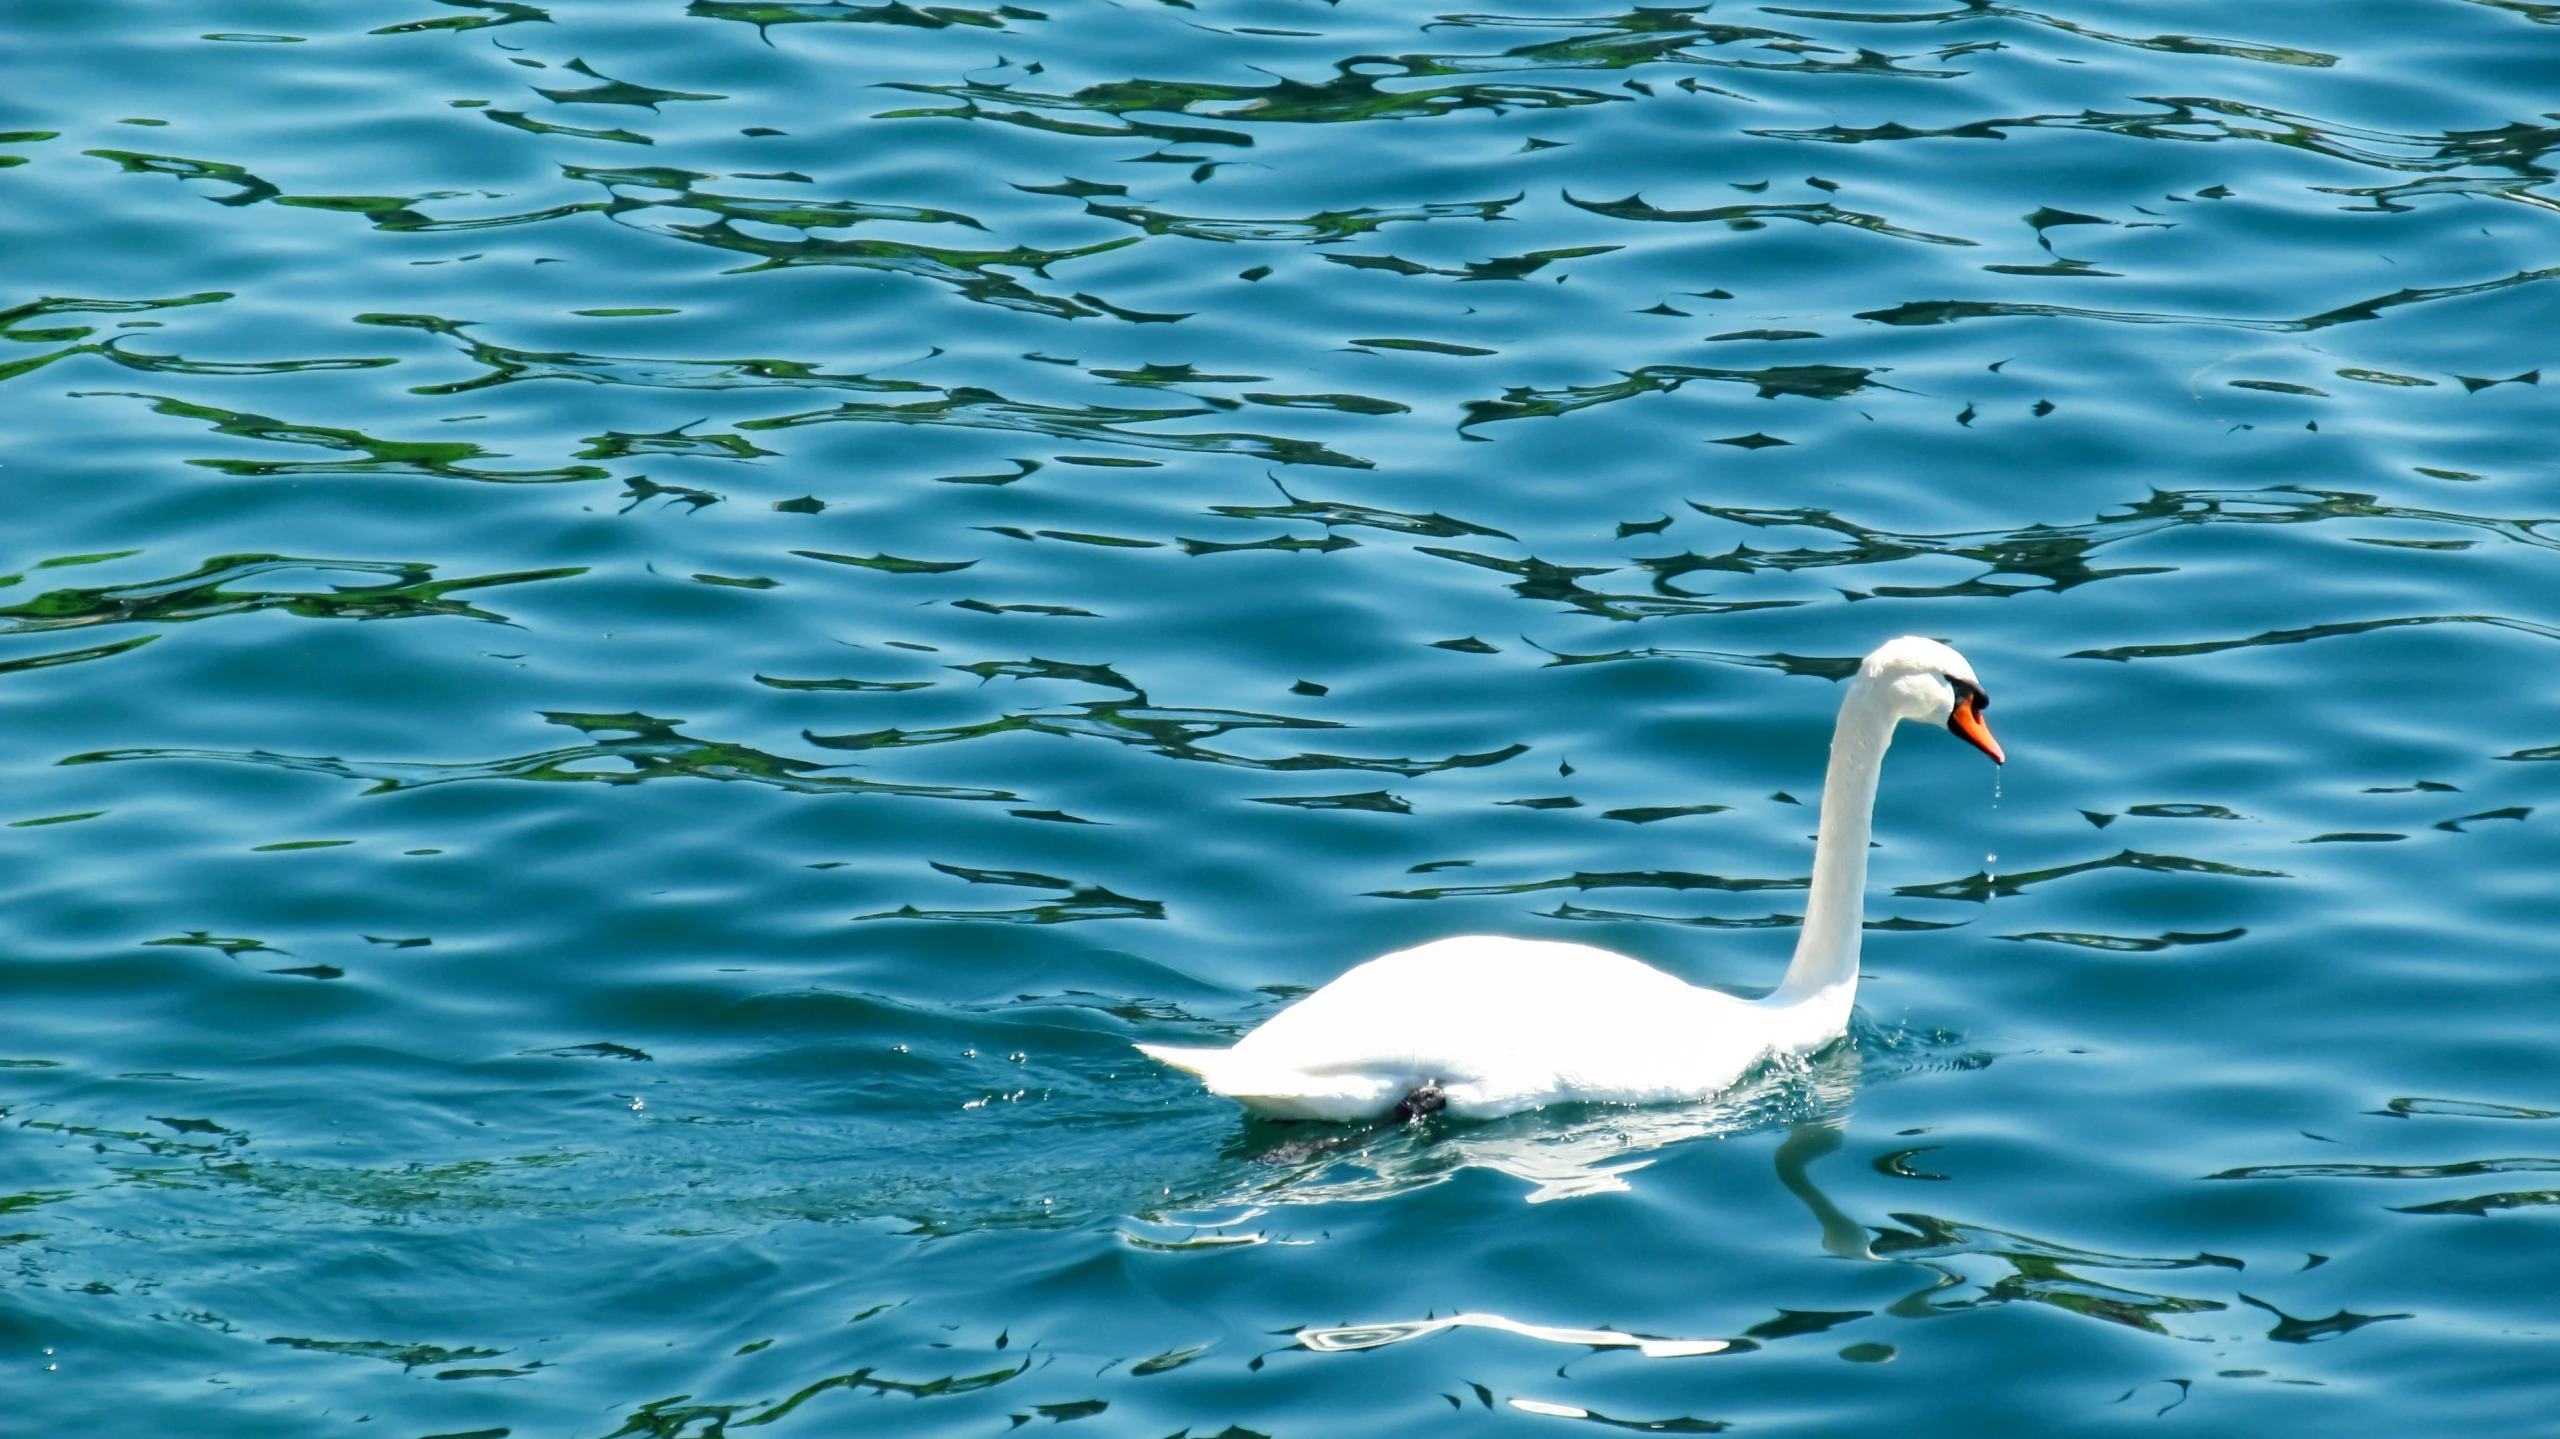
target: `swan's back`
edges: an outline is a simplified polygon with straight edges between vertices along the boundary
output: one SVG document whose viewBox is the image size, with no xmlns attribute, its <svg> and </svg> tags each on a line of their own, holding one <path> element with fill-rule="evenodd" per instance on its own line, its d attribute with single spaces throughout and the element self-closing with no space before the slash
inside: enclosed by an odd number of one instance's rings
<svg viewBox="0 0 2560 1439">
<path fill-rule="evenodd" d="M 1710 1094 L 1727 1086 L 1770 1049 L 1746 1002 L 1689 984 L 1630 958 L 1584 945 L 1491 936 L 1443 939 L 1366 962 L 1265 1023 L 1229 1050 L 1147 1049 L 1157 1057 L 1201 1075 L 1211 1089 L 1275 1117 L 1350 1119 L 1381 1114 L 1414 1088 L 1436 1084 L 1454 1114 L 1479 1118 L 1567 1100 L 1640 1103 Z"/>
</svg>

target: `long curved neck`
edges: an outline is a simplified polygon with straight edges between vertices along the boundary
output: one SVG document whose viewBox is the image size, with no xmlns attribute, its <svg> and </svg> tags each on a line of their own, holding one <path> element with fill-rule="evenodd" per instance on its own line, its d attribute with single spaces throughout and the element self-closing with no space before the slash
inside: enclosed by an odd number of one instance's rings
<svg viewBox="0 0 2560 1439">
<path fill-rule="evenodd" d="M 1874 803 L 1883 759 L 1898 721 L 1883 690 L 1861 677 L 1854 679 L 1837 718 L 1823 790 L 1811 888 L 1799 941 L 1785 979 L 1770 1001 L 1785 1004 L 1821 997 L 1834 1001 L 1845 1013 L 1857 980 L 1863 924 L 1863 904 Z"/>
</svg>

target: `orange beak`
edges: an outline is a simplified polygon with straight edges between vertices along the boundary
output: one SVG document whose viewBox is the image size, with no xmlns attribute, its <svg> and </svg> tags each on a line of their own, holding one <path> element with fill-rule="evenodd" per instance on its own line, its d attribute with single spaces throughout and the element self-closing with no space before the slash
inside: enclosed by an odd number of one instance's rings
<svg viewBox="0 0 2560 1439">
<path fill-rule="evenodd" d="M 1980 749 L 1997 763 L 2005 764 L 2005 755 L 1981 715 L 1987 700 L 1978 690 L 1961 694 L 1948 722 L 1950 731 Z"/>
</svg>

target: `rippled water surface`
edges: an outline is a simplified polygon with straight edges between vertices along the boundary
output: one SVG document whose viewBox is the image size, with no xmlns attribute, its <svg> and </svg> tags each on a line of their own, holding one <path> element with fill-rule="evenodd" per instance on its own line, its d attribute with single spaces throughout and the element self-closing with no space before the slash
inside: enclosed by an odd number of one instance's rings
<svg viewBox="0 0 2560 1439">
<path fill-rule="evenodd" d="M 2560 7 L 2542 3 L 1747 5 L 1451 13 L 1358 0 L 356 0 L 107 1 L 13 11 L 0 113 L 0 821 L 0 1361 L 12 1423 L 41 1434 L 650 1438 L 1039 1431 L 1201 1438 L 1510 1433 L 2539 1433 L 2560 1396 L 2560 992 L 2551 943 L 2560 794 L 2560 416 Z M 1599 942 L 1715 986 L 1771 984 L 1793 940 L 1837 678 L 1872 643 L 1909 631 L 1961 645 L 1997 697 L 2006 774 L 1942 735 L 1908 731 L 1886 777 L 1854 1040 L 1712 1105 L 1363 1131 L 1254 1124 L 1128 1046 L 1222 1041 L 1366 956 L 1469 930 Z"/>
</svg>

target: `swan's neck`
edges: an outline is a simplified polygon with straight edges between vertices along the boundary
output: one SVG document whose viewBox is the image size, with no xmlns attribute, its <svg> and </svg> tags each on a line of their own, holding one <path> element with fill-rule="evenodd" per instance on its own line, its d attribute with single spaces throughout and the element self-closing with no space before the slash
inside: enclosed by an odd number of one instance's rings
<svg viewBox="0 0 2560 1439">
<path fill-rule="evenodd" d="M 1838 717 L 1823 790 L 1812 880 L 1798 945 L 1782 985 L 1769 999 L 1778 1005 L 1815 1001 L 1826 1010 L 1836 1007 L 1844 1023 L 1858 975 L 1863 922 L 1863 902 L 1874 805 L 1883 758 L 1898 720 L 1883 689 L 1861 677 L 1853 680 Z"/>
</svg>

